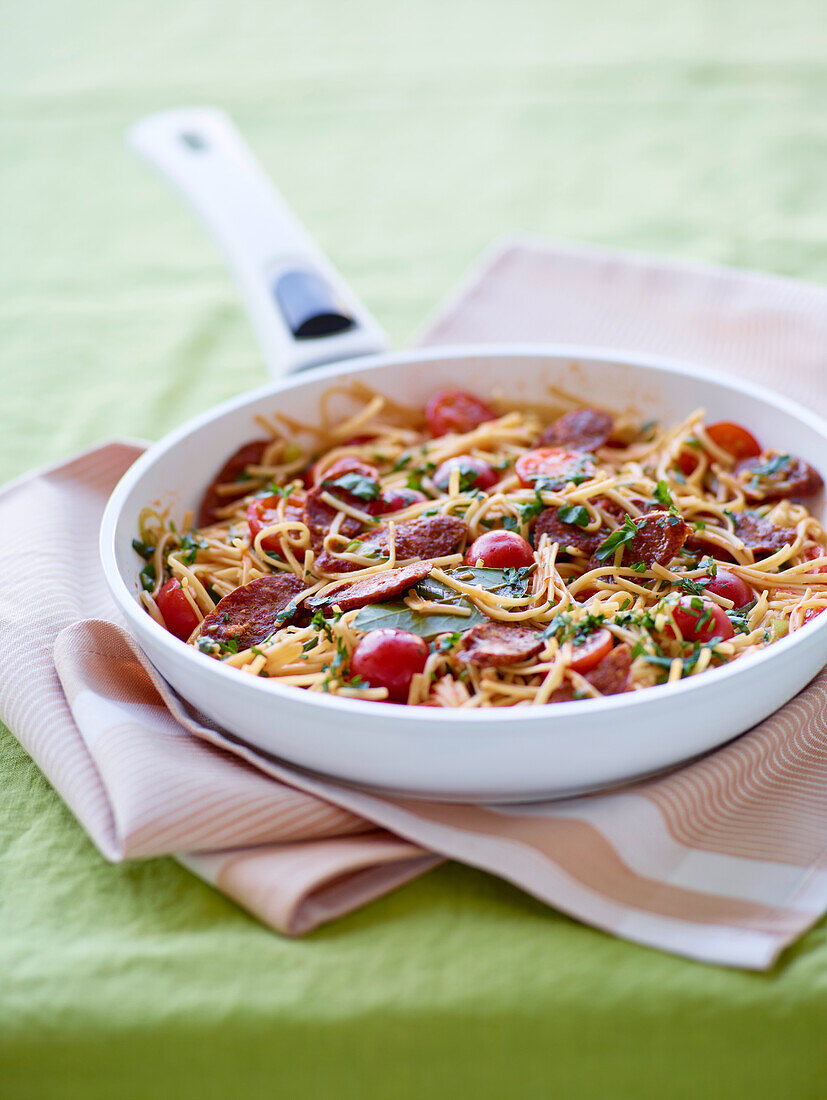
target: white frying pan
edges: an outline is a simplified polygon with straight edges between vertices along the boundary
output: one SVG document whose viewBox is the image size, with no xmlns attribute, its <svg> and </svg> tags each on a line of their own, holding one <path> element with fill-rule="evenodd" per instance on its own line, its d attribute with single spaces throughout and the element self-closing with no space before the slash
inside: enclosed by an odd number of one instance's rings
<svg viewBox="0 0 827 1100">
<path fill-rule="evenodd" d="M 334 698 L 240 674 L 176 640 L 143 611 L 138 601 L 140 560 L 131 548 L 141 507 L 158 499 L 178 515 L 195 506 L 223 458 L 256 434 L 254 415 L 277 408 L 305 420 L 315 417 L 320 395 L 340 378 L 358 379 L 405 402 L 423 403 L 435 389 L 452 385 L 486 395 L 503 386 L 517 399 L 541 393 L 551 381 L 609 406 L 636 405 L 642 417 L 671 422 L 702 405 L 712 419 L 738 419 L 768 445 L 793 451 L 823 471 L 827 469 L 827 423 L 779 395 L 739 382 L 722 380 L 701 368 L 586 349 L 517 345 L 365 355 L 383 349 L 383 334 L 293 219 L 223 114 L 199 110 L 170 112 L 144 121 L 132 133 L 134 145 L 177 183 L 218 237 L 240 284 L 271 373 L 281 380 L 232 400 L 184 425 L 148 450 L 126 474 L 112 495 L 101 526 L 101 557 L 111 592 L 129 627 L 156 668 L 181 695 L 244 741 L 297 765 L 350 783 L 414 795 L 470 801 L 521 801 L 553 797 L 613 784 L 675 765 L 726 742 L 770 714 L 802 688 L 827 661 L 827 614 L 756 655 L 678 683 L 620 696 L 535 707 L 459 712 Z M 282 375 L 311 366 L 318 368 L 290 378 Z M 824 500 L 813 503 L 815 514 L 823 514 Z"/>
</svg>

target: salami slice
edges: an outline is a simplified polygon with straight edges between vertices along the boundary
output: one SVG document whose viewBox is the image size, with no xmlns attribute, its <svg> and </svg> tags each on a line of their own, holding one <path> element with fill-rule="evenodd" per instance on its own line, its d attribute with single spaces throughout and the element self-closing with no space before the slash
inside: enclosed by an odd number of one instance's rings
<svg viewBox="0 0 827 1100">
<path fill-rule="evenodd" d="M 756 558 L 765 557 L 793 543 L 796 537 L 796 531 L 792 528 L 777 526 L 755 513 L 745 512 L 734 514 L 734 532 L 747 549 L 751 549 Z"/>
<path fill-rule="evenodd" d="M 427 577 L 433 567 L 430 560 L 409 565 L 398 569 L 386 570 L 352 582 L 343 582 L 323 595 L 311 597 L 307 602 L 308 609 L 315 610 L 337 605 L 344 611 L 359 608 L 371 603 L 381 602 L 400 596 L 415 584 Z"/>
<path fill-rule="evenodd" d="M 763 452 L 758 455 L 744 459 L 736 464 L 735 473 L 742 486 L 746 500 L 750 503 L 770 502 L 782 499 L 813 496 L 825 485 L 819 472 L 802 459 L 789 455 L 780 455 L 773 452 Z"/>
<path fill-rule="evenodd" d="M 542 637 L 536 630 L 521 625 L 498 622 L 492 620 L 478 625 L 466 632 L 463 639 L 463 647 L 457 655 L 459 661 L 479 667 L 495 667 L 508 666 L 524 662 L 540 653 L 544 644 Z"/>
<path fill-rule="evenodd" d="M 198 523 L 201 528 L 219 522 L 218 510 L 243 497 L 250 491 L 250 487 L 242 482 L 238 486 L 238 491 L 226 495 L 217 493 L 218 486 L 230 485 L 238 482 L 243 476 L 247 466 L 259 464 L 270 441 L 264 440 L 256 440 L 243 445 L 225 462 L 205 492 L 199 511 Z"/>
<path fill-rule="evenodd" d="M 566 552 L 574 551 L 587 556 L 593 555 L 609 533 L 608 529 L 589 532 L 574 524 L 564 522 L 559 519 L 557 507 L 553 507 L 541 512 L 536 521 L 534 528 L 534 543 L 536 547 L 542 535 L 547 534 L 551 542 L 559 543 L 560 550 Z"/>
<path fill-rule="evenodd" d="M 610 415 L 598 409 L 588 408 L 574 411 L 561 416 L 544 431 L 536 445 L 560 447 L 587 452 L 592 451 L 606 442 L 612 431 L 615 422 Z"/>
<path fill-rule="evenodd" d="M 453 552 L 468 530 L 464 521 L 449 514 L 422 517 L 395 525 L 396 560 L 402 561 L 440 558 Z M 376 551 L 378 559 L 389 556 L 389 531 L 387 526 L 382 526 L 360 539 L 361 545 L 359 552 Z M 356 563 L 343 560 L 325 552 L 320 555 L 315 565 L 321 570 L 330 573 L 341 573 L 354 571 L 364 567 Z"/>
<path fill-rule="evenodd" d="M 280 573 L 258 578 L 236 589 L 223 598 L 203 622 L 200 635 L 225 646 L 236 641 L 239 651 L 260 643 L 286 623 L 297 617 L 299 609 L 290 610 L 296 597 L 308 587 L 294 574 Z"/>
<path fill-rule="evenodd" d="M 595 668 L 585 674 L 584 678 L 604 696 L 623 693 L 629 690 L 629 674 L 631 662 L 631 650 L 628 644 L 623 643 L 614 647 L 611 652 L 604 657 Z M 566 683 L 552 693 L 549 702 L 569 701 L 583 697 L 576 694 L 572 684 Z"/>
<path fill-rule="evenodd" d="M 302 518 L 309 531 L 311 546 L 317 550 L 321 547 L 327 534 L 330 530 L 339 511 L 320 498 L 323 493 L 329 491 L 322 486 L 317 486 L 309 491 L 305 501 Z M 344 537 L 351 539 L 358 534 L 362 526 L 359 520 L 344 513 L 338 529 Z M 348 493 L 339 491 L 336 498 L 356 508 L 363 509 L 364 503 Z"/>
<path fill-rule="evenodd" d="M 634 562 L 643 561 L 649 569 L 656 563 L 662 566 L 667 565 L 683 546 L 689 534 L 689 527 L 682 518 L 669 512 L 661 511 L 653 511 L 634 522 L 639 532 L 624 549 L 623 564 L 628 565 Z"/>
</svg>

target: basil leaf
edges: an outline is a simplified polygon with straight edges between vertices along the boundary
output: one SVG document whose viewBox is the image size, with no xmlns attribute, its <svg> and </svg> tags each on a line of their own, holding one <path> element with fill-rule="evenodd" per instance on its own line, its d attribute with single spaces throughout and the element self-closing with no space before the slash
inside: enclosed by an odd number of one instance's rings
<svg viewBox="0 0 827 1100">
<path fill-rule="evenodd" d="M 402 603 L 383 604 L 379 603 L 367 605 L 361 609 L 353 623 L 354 628 L 365 633 L 380 629 L 398 629 L 410 632 L 427 639 L 443 633 L 461 633 L 487 620 L 487 616 L 480 612 L 468 601 L 462 598 L 455 605 L 469 607 L 472 613 L 467 617 L 435 614 L 425 615 L 412 611 Z"/>
<path fill-rule="evenodd" d="M 448 575 L 470 585 L 474 585 L 489 591 L 497 591 L 504 595 L 519 597 L 525 595 L 528 589 L 528 574 L 532 567 L 518 570 L 513 569 L 507 570 L 484 568 L 462 567 L 448 571 Z M 427 577 L 415 586 L 415 591 L 424 599 L 440 602 L 453 602 L 462 599 L 461 595 L 453 588 L 431 577 Z"/>
<path fill-rule="evenodd" d="M 595 553 L 596 560 L 603 562 L 611 560 L 617 548 L 629 544 L 639 532 L 631 517 L 627 514 L 624 519 L 624 525 L 612 532 Z"/>
<path fill-rule="evenodd" d="M 664 507 L 668 509 L 674 509 L 675 505 L 672 497 L 669 491 L 666 481 L 660 480 L 657 484 L 653 495 L 655 500 Z"/>
</svg>

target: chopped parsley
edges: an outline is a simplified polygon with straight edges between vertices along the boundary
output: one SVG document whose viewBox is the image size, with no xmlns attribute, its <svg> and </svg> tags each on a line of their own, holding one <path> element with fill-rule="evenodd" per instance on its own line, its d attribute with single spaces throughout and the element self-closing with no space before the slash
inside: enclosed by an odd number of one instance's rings
<svg viewBox="0 0 827 1100">
<path fill-rule="evenodd" d="M 209 544 L 206 540 L 199 539 L 189 532 L 181 538 L 181 560 L 184 565 L 191 566 L 195 561 L 197 553 L 199 549 L 207 549 Z"/>
<path fill-rule="evenodd" d="M 746 634 L 750 632 L 749 621 L 749 617 L 757 602 L 754 598 L 750 603 L 739 609 L 733 609 L 725 612 L 735 630 Z"/>
<path fill-rule="evenodd" d="M 154 564 L 150 561 L 144 566 L 139 575 L 142 587 L 146 591 L 152 591 L 155 586 L 157 578 Z"/>
<path fill-rule="evenodd" d="M 590 521 L 590 515 L 587 509 L 581 505 L 572 505 L 558 508 L 557 515 L 561 522 L 575 525 L 582 528 L 586 527 Z"/>
<path fill-rule="evenodd" d="M 676 510 L 676 507 L 665 480 L 658 481 L 653 495 L 655 500 L 665 508 L 671 510 Z"/>
<path fill-rule="evenodd" d="M 694 579 L 687 577 L 682 577 L 679 583 L 679 587 L 683 592 L 691 595 L 702 596 L 706 587 L 709 583 L 709 578 L 704 578 Z"/>
<path fill-rule="evenodd" d="M 639 573 L 643 573 L 647 571 L 647 566 L 645 561 L 640 561 L 631 563 L 630 567 L 634 572 Z"/>
<path fill-rule="evenodd" d="M 145 560 L 149 560 L 155 552 L 155 547 L 148 544 L 136 538 L 133 538 L 132 543 L 133 549 Z"/>
<path fill-rule="evenodd" d="M 596 551 L 595 558 L 601 562 L 605 562 L 613 558 L 616 550 L 620 547 L 628 545 L 639 534 L 639 530 L 627 513 L 624 519 L 624 525 L 612 532 Z"/>
<path fill-rule="evenodd" d="M 790 454 L 783 454 L 775 457 L 762 464 L 751 468 L 751 476 L 749 484 L 749 488 L 759 488 L 762 481 L 770 479 L 776 475 L 788 465 L 790 461 Z"/>
<path fill-rule="evenodd" d="M 350 471 L 333 480 L 324 479 L 322 483 L 324 488 L 338 488 L 345 491 L 362 500 L 369 501 L 376 499 L 379 495 L 380 491 L 379 483 L 374 479 L 365 475 Z"/>
</svg>

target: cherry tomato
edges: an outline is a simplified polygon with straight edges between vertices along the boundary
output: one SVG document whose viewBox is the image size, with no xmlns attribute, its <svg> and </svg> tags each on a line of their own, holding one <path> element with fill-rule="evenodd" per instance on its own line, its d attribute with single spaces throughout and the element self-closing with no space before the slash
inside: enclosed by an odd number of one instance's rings
<svg viewBox="0 0 827 1100">
<path fill-rule="evenodd" d="M 538 479 L 546 479 L 563 483 L 577 475 L 591 476 L 595 469 L 594 463 L 582 453 L 558 448 L 545 448 L 527 452 L 516 459 L 515 470 L 523 487 L 531 488 Z"/>
<path fill-rule="evenodd" d="M 416 503 L 422 502 L 428 499 L 424 494 L 416 490 L 404 488 L 382 490 L 379 496 L 368 506 L 367 511 L 373 515 L 383 515 L 400 511 L 407 508 Z"/>
<path fill-rule="evenodd" d="M 709 578 L 709 583 L 705 586 L 705 590 L 732 601 L 735 609 L 739 609 L 745 606 L 755 598 L 754 592 L 741 578 L 727 570 L 718 568 L 715 577 Z"/>
<path fill-rule="evenodd" d="M 281 497 L 275 495 L 255 498 L 248 504 L 246 516 L 252 543 L 263 528 L 279 522 L 278 505 Z M 284 518 L 288 520 L 301 520 L 304 500 L 303 495 L 292 494 L 286 499 Z M 283 550 L 281 537 L 274 534 L 265 537 L 261 544 L 264 550 L 277 556 L 282 556 Z"/>
<path fill-rule="evenodd" d="M 815 560 L 823 556 L 827 556 L 827 548 L 823 548 L 818 546 L 811 546 L 804 551 L 803 556 L 806 560 Z M 822 574 L 827 572 L 827 563 L 815 568 L 815 572 Z"/>
<path fill-rule="evenodd" d="M 803 616 L 802 625 L 803 625 L 810 621 L 822 613 L 826 609 L 822 608 L 811 608 L 806 610 Z"/>
<path fill-rule="evenodd" d="M 429 653 L 428 645 L 421 637 L 405 631 L 396 629 L 380 629 L 367 633 L 357 644 L 350 663 L 352 674 L 360 677 L 372 687 L 386 687 L 391 701 L 403 703 L 407 701 L 411 681 L 415 673 L 423 672 Z"/>
<path fill-rule="evenodd" d="M 460 470 L 461 487 L 470 483 L 470 487 L 485 491 L 497 482 L 498 476 L 492 468 L 482 460 L 469 455 L 461 455 L 446 460 L 439 466 L 433 476 L 433 481 L 436 486 L 443 491 L 447 491 L 449 486 L 451 472 L 455 467 Z"/>
<path fill-rule="evenodd" d="M 610 631 L 605 628 L 601 628 L 587 636 L 583 642 L 575 647 L 573 658 L 569 667 L 577 673 L 583 674 L 594 668 L 612 649 L 614 645 L 614 640 Z"/>
<path fill-rule="evenodd" d="M 183 641 L 187 640 L 199 623 L 199 619 L 183 592 L 180 581 L 176 578 L 172 578 L 161 587 L 155 599 L 164 621 L 167 630 Z"/>
<path fill-rule="evenodd" d="M 534 563 L 534 555 L 531 545 L 516 532 L 507 530 L 492 530 L 478 537 L 467 550 L 464 560 L 465 564 L 473 566 L 481 559 L 483 566 L 490 568 L 524 567 Z"/>
<path fill-rule="evenodd" d="M 315 463 L 311 469 L 310 475 L 312 484 L 317 485 L 323 480 L 333 480 L 346 474 L 353 473 L 363 476 L 371 480 L 378 481 L 379 476 L 378 471 L 375 467 L 362 461 L 355 456 L 344 455 L 334 461 L 329 467 L 321 469 L 322 459 Z"/>
<path fill-rule="evenodd" d="M 483 423 L 496 418 L 496 412 L 487 404 L 479 398 L 469 393 L 459 390 L 445 390 L 434 394 L 427 403 L 425 410 L 425 417 L 431 434 L 436 437 L 451 433 L 463 434 L 471 431 Z"/>
<path fill-rule="evenodd" d="M 694 472 L 698 464 L 698 457 L 691 450 L 684 448 L 679 453 L 676 461 L 679 468 L 684 475 L 688 477 Z"/>
<path fill-rule="evenodd" d="M 724 640 L 734 637 L 734 629 L 724 610 L 716 604 L 695 596 L 681 597 L 673 612 L 673 617 L 684 639 L 691 642 L 706 642 L 714 637 Z"/>
<path fill-rule="evenodd" d="M 747 429 L 733 422 L 722 421 L 709 425 L 706 429 L 707 434 L 715 444 L 738 460 L 759 455 L 761 451 L 761 447 L 754 437 Z"/>
</svg>

